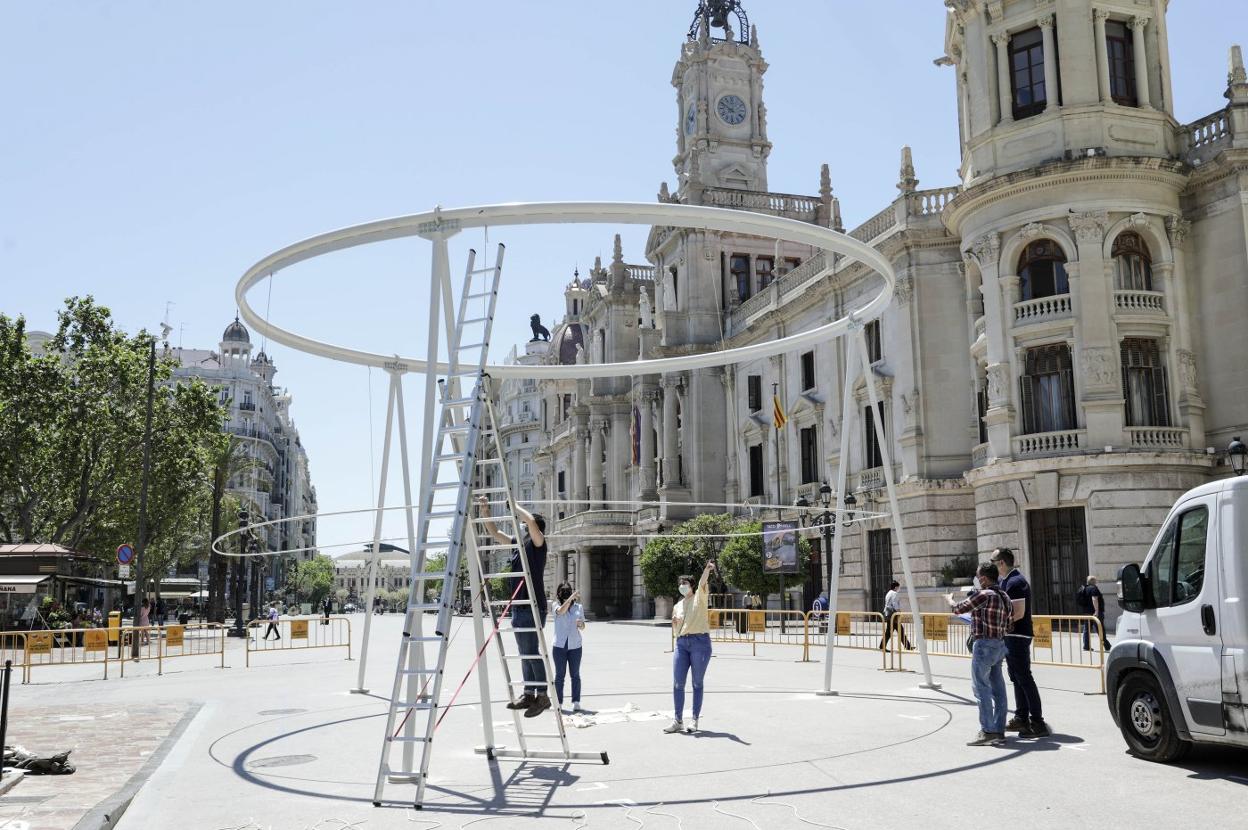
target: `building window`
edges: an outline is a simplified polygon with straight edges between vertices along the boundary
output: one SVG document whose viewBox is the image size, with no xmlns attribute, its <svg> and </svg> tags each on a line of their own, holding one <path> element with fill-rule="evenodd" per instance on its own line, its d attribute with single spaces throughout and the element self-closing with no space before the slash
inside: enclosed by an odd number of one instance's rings
<svg viewBox="0 0 1248 830">
<path fill-rule="evenodd" d="M 881 331 L 881 324 L 879 319 L 871 321 L 865 325 L 864 330 L 867 352 L 868 361 L 873 364 L 883 359 Z"/>
<path fill-rule="evenodd" d="M 1084 507 L 1074 507 L 1026 511 L 1029 547 L 1032 611 L 1039 614 L 1076 614 L 1075 593 L 1084 583 L 1089 572 Z"/>
<path fill-rule="evenodd" d="M 774 275 L 774 258 L 767 256 L 759 256 L 755 258 L 755 272 L 757 279 L 757 284 L 760 291 L 765 288 L 772 282 Z"/>
<path fill-rule="evenodd" d="M 763 447 L 760 443 L 749 447 L 749 496 L 754 497 L 764 495 L 764 480 Z"/>
<path fill-rule="evenodd" d="M 815 368 L 815 355 L 813 350 L 801 354 L 801 372 L 802 390 L 805 391 L 813 390 L 816 385 Z"/>
<path fill-rule="evenodd" d="M 796 257 L 787 257 L 783 259 L 784 265 L 785 273 L 791 272 L 801 265 L 801 259 Z"/>
<path fill-rule="evenodd" d="M 741 301 L 748 299 L 752 294 L 751 289 L 749 263 L 748 256 L 734 254 L 730 259 L 730 270 L 732 282 L 736 287 L 738 296 Z"/>
<path fill-rule="evenodd" d="M 799 430 L 799 435 L 801 466 L 801 483 L 806 484 L 819 481 L 818 447 L 817 436 L 817 427 L 813 425 Z"/>
<path fill-rule="evenodd" d="M 1025 373 L 1020 379 L 1023 426 L 1023 434 L 1030 434 L 1072 430 L 1076 428 L 1075 399 L 1071 358 L 1069 347 L 1063 344 L 1029 349 L 1025 361 Z"/>
<path fill-rule="evenodd" d="M 883 609 L 884 600 L 893 580 L 891 532 L 888 528 L 881 530 L 871 530 L 867 532 L 868 552 L 869 589 L 870 593 L 869 607 L 873 609 Z"/>
<path fill-rule="evenodd" d="M 566 495 L 566 486 L 565 471 L 559 471 L 557 474 L 557 490 L 560 496 L 562 497 Z"/>
<path fill-rule="evenodd" d="M 522 470 L 522 475 L 528 476 L 532 474 L 532 462 L 528 460 L 523 461 L 521 466 Z"/>
<path fill-rule="evenodd" d="M 988 402 L 987 381 L 985 377 L 979 381 L 976 392 L 978 439 L 979 444 L 987 443 L 988 439 L 986 423 L 986 416 L 988 408 Z"/>
<path fill-rule="evenodd" d="M 1028 245 L 1020 257 L 1018 270 L 1020 281 L 1021 299 L 1025 301 L 1069 293 L 1069 285 L 1065 267 L 1066 257 L 1060 246 L 1051 240 L 1038 240 Z"/>
<path fill-rule="evenodd" d="M 1105 24 L 1106 50 L 1109 67 L 1110 95 L 1113 101 L 1121 105 L 1134 107 L 1138 105 L 1134 64 L 1134 53 L 1133 36 L 1124 22 L 1120 21 L 1107 20 Z"/>
<path fill-rule="evenodd" d="M 747 378 L 747 386 L 748 408 L 750 412 L 756 412 L 762 409 L 762 387 L 760 375 L 749 375 Z"/>
<path fill-rule="evenodd" d="M 875 428 L 875 411 L 868 405 L 864 410 L 864 445 L 865 449 L 864 468 L 869 469 L 883 466 L 883 460 L 881 447 L 877 439 Z M 881 401 L 878 408 L 879 420 L 882 425 L 887 425 L 884 416 L 883 402 Z"/>
<path fill-rule="evenodd" d="M 1153 291 L 1151 259 L 1147 246 L 1142 238 L 1134 232 L 1124 232 L 1115 239 L 1112 250 L 1112 257 L 1114 262 L 1115 290 Z"/>
<path fill-rule="evenodd" d="M 1046 98 L 1043 41 L 1041 28 L 1035 27 L 1011 36 L 1009 48 L 1010 71 L 1012 88 L 1013 114 L 1014 119 L 1023 119 L 1043 112 L 1046 106 Z"/>
<path fill-rule="evenodd" d="M 1152 339 L 1128 338 L 1121 342 L 1121 359 L 1124 394 L 1126 405 L 1126 426 L 1170 427 L 1167 378 L 1165 369 L 1161 362 L 1157 341 Z"/>
<path fill-rule="evenodd" d="M 669 310 L 675 311 L 679 307 L 679 302 L 678 268 L 674 266 L 670 266 L 669 271 L 671 279 L 672 289 L 672 295 L 677 307 Z"/>
</svg>

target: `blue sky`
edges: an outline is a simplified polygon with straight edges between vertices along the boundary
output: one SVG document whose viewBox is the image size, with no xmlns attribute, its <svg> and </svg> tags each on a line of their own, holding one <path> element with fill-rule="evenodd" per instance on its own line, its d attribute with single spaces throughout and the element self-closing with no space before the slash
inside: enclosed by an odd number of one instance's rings
<svg viewBox="0 0 1248 830">
<path fill-rule="evenodd" d="M 89 293 L 112 308 L 122 327 L 156 329 L 171 301 L 172 340 L 213 349 L 234 313 L 233 284 L 250 264 L 287 243 L 334 228 L 433 207 L 538 200 L 653 200 L 661 180 L 671 181 L 677 118 L 670 73 L 697 3 L 693 0 L 511 3 L 301 2 L 84 2 L 9 2 L 0 7 L 0 94 L 6 118 L 0 137 L 0 310 L 46 330 L 65 296 Z M 943 48 L 944 10 L 940 0 L 747 2 L 770 68 L 766 76 L 772 191 L 816 193 L 820 163 L 829 162 L 847 226 L 869 218 L 894 196 L 900 146 L 912 145 L 921 188 L 955 184 L 958 152 L 952 69 L 932 66 Z M 298 266 L 251 296 L 278 324 L 346 345 L 412 354 L 423 349 L 428 247 L 406 240 Z M 364 507 L 374 502 L 385 381 L 373 373 L 375 443 L 370 464 L 368 372 L 273 347 L 279 383 L 289 386 L 323 511 Z M 508 259 L 492 354 L 500 360 L 512 343 L 528 339 L 528 314 L 562 315 L 561 290 L 574 268 L 611 255 L 611 227 L 507 229 Z M 1248 4 L 1219 0 L 1184 0 L 1171 4 L 1169 30 L 1178 120 L 1186 123 L 1222 107 L 1229 43 L 1248 39 Z M 325 544 L 362 540 L 372 534 L 368 517 L 322 522 Z M 642 230 L 625 232 L 625 259 L 641 262 Z"/>
</svg>

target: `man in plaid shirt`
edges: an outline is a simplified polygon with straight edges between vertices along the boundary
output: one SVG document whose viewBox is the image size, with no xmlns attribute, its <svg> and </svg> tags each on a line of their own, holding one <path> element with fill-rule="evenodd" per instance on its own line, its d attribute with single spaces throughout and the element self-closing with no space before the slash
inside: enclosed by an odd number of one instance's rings
<svg viewBox="0 0 1248 830">
<path fill-rule="evenodd" d="M 951 592 L 947 597 L 954 614 L 971 613 L 972 665 L 972 678 L 979 709 L 980 730 L 975 740 L 968 742 L 969 746 L 1000 745 L 1004 743 L 1008 701 L 1002 667 L 1006 652 L 1004 638 L 1011 628 L 1012 610 L 1008 596 L 999 588 L 997 568 L 991 563 L 981 563 L 977 572 L 979 591 L 959 603 Z"/>
</svg>

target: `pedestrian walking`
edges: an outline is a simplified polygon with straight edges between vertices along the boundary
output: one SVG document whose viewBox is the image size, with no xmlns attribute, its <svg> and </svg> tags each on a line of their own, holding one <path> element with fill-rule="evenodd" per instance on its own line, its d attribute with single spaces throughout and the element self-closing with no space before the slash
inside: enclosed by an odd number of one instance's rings
<svg viewBox="0 0 1248 830">
<path fill-rule="evenodd" d="M 704 677 L 712 655 L 709 621 L 709 575 L 715 571 L 715 563 L 708 560 L 695 589 L 692 576 L 682 575 L 678 581 L 678 591 L 681 598 L 675 605 L 673 616 L 673 628 L 676 635 L 676 645 L 673 657 L 673 676 L 674 721 L 664 731 L 670 734 L 685 731 L 695 734 L 698 730 L 704 692 Z M 692 671 L 692 723 L 687 729 L 683 721 L 686 679 Z"/>
<path fill-rule="evenodd" d="M 1006 655 L 1005 639 L 1011 627 L 1012 607 L 1009 598 L 998 584 L 997 568 L 991 563 L 981 563 L 977 572 L 978 591 L 959 602 L 951 591 L 946 597 L 953 614 L 971 613 L 972 669 L 972 680 L 978 707 L 980 729 L 975 739 L 968 742 L 968 746 L 1000 745 L 1004 743 L 1008 705 L 1008 698 L 1001 665 Z"/>
<path fill-rule="evenodd" d="M 582 687 L 580 671 L 583 641 L 581 633 L 585 626 L 584 610 L 579 601 L 579 592 L 573 590 L 568 583 L 561 583 L 556 590 L 556 603 L 552 655 L 555 671 L 555 690 L 560 710 L 575 713 L 583 711 L 580 704 Z M 564 710 L 563 701 L 564 678 L 568 672 L 571 676 L 571 708 Z"/>
<path fill-rule="evenodd" d="M 1076 594 L 1077 607 L 1081 615 L 1096 617 L 1099 622 L 1099 626 L 1103 649 L 1107 652 L 1111 647 L 1106 634 L 1104 597 L 1097 584 L 1097 578 L 1093 575 L 1089 575 L 1084 586 Z M 1090 651 L 1090 633 L 1092 626 L 1089 621 L 1081 621 L 1083 651 Z"/>
<path fill-rule="evenodd" d="M 890 585 L 890 590 L 886 593 L 883 610 L 884 618 L 884 635 L 880 644 L 880 650 L 884 651 L 891 643 L 894 633 L 898 635 L 904 648 L 908 650 L 913 650 L 905 631 L 896 617 L 901 608 L 900 583 L 894 580 Z"/>
<path fill-rule="evenodd" d="M 137 624 L 140 630 L 140 641 L 142 645 L 148 645 L 150 642 L 149 628 L 151 624 L 151 607 L 150 600 L 145 598 L 140 608 Z"/>
<path fill-rule="evenodd" d="M 267 615 L 268 625 L 263 639 L 268 640 L 271 633 L 275 639 L 280 641 L 281 637 L 278 627 L 279 613 L 276 605 L 270 604 Z"/>
<path fill-rule="evenodd" d="M 540 622 L 535 621 L 528 603 L 529 595 L 524 579 L 507 579 L 508 589 L 514 592 L 511 618 L 520 656 L 538 656 L 539 652 L 537 630 L 544 627 L 547 613 L 547 600 L 543 580 L 548 550 L 544 536 L 545 518 L 539 514 L 533 514 L 516 504 L 514 511 L 525 527 L 527 536 L 523 545 L 523 553 L 533 586 L 533 604 L 538 610 Z M 506 705 L 511 710 L 525 710 L 525 717 L 535 717 L 551 707 L 548 691 L 545 662 L 541 660 L 520 659 L 522 674 L 526 684 L 524 695 Z M 486 530 L 498 544 L 509 545 L 514 549 L 509 568 L 510 573 L 522 573 L 521 547 L 517 538 L 501 533 L 494 522 L 483 515 Z M 480 495 L 477 500 L 479 510 L 483 513 L 489 509 L 488 498 Z"/>
<path fill-rule="evenodd" d="M 1043 716 L 1041 698 L 1031 670 L 1031 649 L 1033 634 L 1031 593 L 1030 584 L 1015 565 L 1014 553 L 1008 548 L 1002 547 L 995 550 L 991 560 L 996 567 L 1000 580 L 1000 586 L 1011 599 L 1013 624 L 1010 634 L 1005 638 L 1007 671 L 1014 688 L 1015 704 L 1015 715 L 1006 726 L 1008 731 L 1018 731 L 1021 737 L 1045 737 L 1052 733 Z"/>
<path fill-rule="evenodd" d="M 330 617 L 332 610 L 332 602 L 330 597 L 327 595 L 323 601 L 322 610 L 323 610 L 322 625 L 328 626 L 330 623 Z"/>
</svg>

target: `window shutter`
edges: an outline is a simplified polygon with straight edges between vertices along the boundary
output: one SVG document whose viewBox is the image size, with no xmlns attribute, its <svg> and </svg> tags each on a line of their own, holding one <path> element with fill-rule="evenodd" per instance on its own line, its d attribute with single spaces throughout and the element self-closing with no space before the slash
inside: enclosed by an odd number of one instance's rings
<svg viewBox="0 0 1248 830">
<path fill-rule="evenodd" d="M 1020 389 L 1020 407 L 1022 411 L 1023 423 L 1023 434 L 1029 434 L 1037 432 L 1036 425 L 1037 416 L 1033 391 L 1033 377 L 1025 372 L 1019 379 Z M 1028 364 L 1032 363 L 1029 358 Z"/>
<path fill-rule="evenodd" d="M 1166 369 L 1162 366 L 1154 366 L 1151 370 L 1153 374 L 1153 391 L 1154 399 L 1153 404 L 1154 410 L 1153 424 L 1157 426 L 1171 426 L 1168 402 L 1168 387 Z"/>
<path fill-rule="evenodd" d="M 1122 387 L 1125 406 L 1124 411 L 1126 426 L 1136 426 L 1137 414 L 1133 412 L 1132 399 L 1130 388 L 1129 376 L 1131 363 L 1129 340 L 1123 340 L 1120 345 L 1120 358 Z"/>
</svg>

